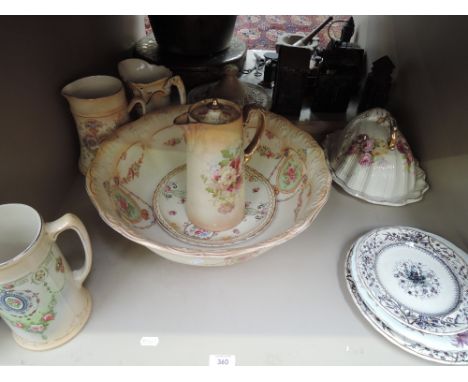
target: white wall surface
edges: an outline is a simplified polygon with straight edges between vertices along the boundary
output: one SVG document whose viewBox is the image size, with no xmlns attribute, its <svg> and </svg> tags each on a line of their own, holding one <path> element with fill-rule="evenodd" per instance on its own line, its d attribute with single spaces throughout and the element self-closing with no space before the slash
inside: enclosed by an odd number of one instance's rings
<svg viewBox="0 0 468 382">
<path fill-rule="evenodd" d="M 394 83 L 388 108 L 396 117 L 401 129 L 407 137 L 417 157 L 422 161 L 460 155 L 468 153 L 468 53 L 466 49 L 468 45 L 468 16 L 356 16 L 357 42 L 367 51 L 368 67 L 381 56 L 388 55 L 397 67 L 394 73 Z"/>
</svg>

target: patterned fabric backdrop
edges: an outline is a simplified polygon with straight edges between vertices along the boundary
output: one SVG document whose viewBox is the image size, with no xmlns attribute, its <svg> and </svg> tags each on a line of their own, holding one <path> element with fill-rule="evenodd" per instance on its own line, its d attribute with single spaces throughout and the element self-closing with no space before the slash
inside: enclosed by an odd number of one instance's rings
<svg viewBox="0 0 468 382">
<path fill-rule="evenodd" d="M 296 33 L 305 35 L 325 20 L 328 16 L 310 16 L 306 15 L 296 16 L 278 16 L 272 15 L 264 16 L 242 15 L 237 17 L 235 28 L 235 35 L 246 42 L 249 49 L 261 49 L 270 50 L 275 48 L 275 44 L 279 35 L 286 33 Z M 327 30 L 328 26 L 319 33 L 321 47 L 325 47 L 329 41 Z M 339 32 L 342 28 L 342 24 L 334 24 L 332 29 L 337 37 L 339 37 Z M 145 17 L 146 34 L 151 33 L 152 29 L 148 18 Z M 350 16 L 335 16 L 333 20 L 344 20 Z"/>
</svg>

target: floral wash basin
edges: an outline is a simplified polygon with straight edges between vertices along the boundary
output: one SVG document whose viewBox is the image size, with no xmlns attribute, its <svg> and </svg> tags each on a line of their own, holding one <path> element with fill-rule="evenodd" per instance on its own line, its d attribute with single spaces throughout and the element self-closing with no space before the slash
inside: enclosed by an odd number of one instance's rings
<svg viewBox="0 0 468 382">
<path fill-rule="evenodd" d="M 245 261 L 293 238 L 309 226 L 327 201 L 331 183 L 331 178 L 322 149 L 311 136 L 297 128 L 286 119 L 271 113 L 266 112 L 267 128 L 262 137 L 258 148 L 249 162 L 250 166 L 270 182 L 276 198 L 276 209 L 270 220 L 258 235 L 248 240 L 236 241 L 234 236 L 239 232 L 235 228 L 225 246 L 208 247 L 178 240 L 159 224 L 156 212 L 158 208 L 153 203 L 158 185 L 170 172 L 185 164 L 186 157 L 183 128 L 173 125 L 173 119 L 188 109 L 188 105 L 178 105 L 146 115 L 118 129 L 100 148 L 87 174 L 86 189 L 93 203 L 104 221 L 123 236 L 170 260 L 187 264 L 203 266 L 220 266 Z M 246 129 L 247 143 L 253 136 L 255 129 Z"/>
<path fill-rule="evenodd" d="M 389 112 L 383 109 L 375 108 L 358 115 L 341 131 L 328 135 L 324 143 L 325 151 L 332 173 L 333 180 L 348 193 L 371 203 L 393 206 L 401 206 L 421 200 L 424 193 L 429 189 L 424 171 L 420 168 L 404 136 L 398 129 L 395 121 Z"/>
</svg>

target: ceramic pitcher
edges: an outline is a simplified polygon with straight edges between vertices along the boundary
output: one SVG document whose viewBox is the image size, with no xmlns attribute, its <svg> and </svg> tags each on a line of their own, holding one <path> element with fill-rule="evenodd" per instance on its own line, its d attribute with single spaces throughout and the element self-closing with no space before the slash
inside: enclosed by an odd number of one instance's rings
<svg viewBox="0 0 468 382">
<path fill-rule="evenodd" d="M 140 97 L 144 100 L 146 107 L 146 111 L 149 112 L 161 108 L 170 104 L 170 96 L 172 88 L 175 87 L 178 92 L 180 104 L 186 104 L 186 91 L 182 79 L 178 76 L 174 76 L 170 69 L 160 65 L 153 65 L 141 59 L 131 58 L 119 62 L 118 67 L 120 77 L 125 81 L 135 97 Z"/>
<path fill-rule="evenodd" d="M 14 338 L 19 345 L 32 350 L 45 350 L 60 346 L 78 334 L 87 321 L 91 311 L 91 299 L 89 293 L 82 285 L 91 269 L 92 259 L 92 250 L 87 232 L 83 224 L 75 215 L 66 214 L 54 222 L 45 224 L 39 213 L 29 206 L 21 204 L 0 204 L 0 316 L 12 330 Z M 55 241 L 59 233 L 67 229 L 72 229 L 77 232 L 83 244 L 85 252 L 85 262 L 81 269 L 72 271 Z"/>
<path fill-rule="evenodd" d="M 123 125 L 129 121 L 129 112 L 136 104 L 140 104 L 144 114 L 146 112 L 145 103 L 141 98 L 135 97 L 128 106 L 122 82 L 119 79 L 111 76 L 98 75 L 100 76 L 92 76 L 79 79 L 65 86 L 62 90 L 62 94 L 69 102 L 71 111 L 74 117 L 79 136 L 81 149 L 80 153 L 79 166 L 80 171 L 85 175 L 89 167 L 101 142 L 106 138 L 119 126 Z"/>
<path fill-rule="evenodd" d="M 188 217 L 195 226 L 209 231 L 221 231 L 234 227 L 243 220 L 245 212 L 244 165 L 256 149 L 265 124 L 265 118 L 261 109 L 252 105 L 246 105 L 242 110 L 235 103 L 221 99 L 207 99 L 192 105 L 188 111 L 175 119 L 174 124 L 183 125 L 185 130 L 187 157 L 187 185 L 186 208 Z M 255 114 L 258 125 L 254 138 L 244 151 L 244 127 Z"/>
</svg>

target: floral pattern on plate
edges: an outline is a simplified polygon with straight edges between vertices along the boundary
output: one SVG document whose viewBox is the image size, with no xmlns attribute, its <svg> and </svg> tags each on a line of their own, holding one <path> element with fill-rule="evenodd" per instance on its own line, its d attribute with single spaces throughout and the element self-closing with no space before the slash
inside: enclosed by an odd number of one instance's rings
<svg viewBox="0 0 468 382">
<path fill-rule="evenodd" d="M 260 174 L 250 167 L 246 167 L 245 180 L 245 189 L 246 199 L 245 216 L 242 222 L 232 229 L 219 232 L 208 231 L 194 226 L 187 217 L 185 209 L 186 166 L 180 166 L 168 174 L 159 184 L 154 194 L 153 206 L 155 210 L 157 218 L 164 229 L 173 236 L 183 241 L 196 244 L 212 246 L 220 246 L 249 239 L 261 233 L 270 223 L 276 209 L 276 201 L 273 189 L 267 180 Z M 227 166 L 235 159 L 230 156 L 226 165 Z"/>
<path fill-rule="evenodd" d="M 394 268 L 394 276 L 398 279 L 400 287 L 410 295 L 422 298 L 429 298 L 440 293 L 440 281 L 433 270 L 429 269 L 427 266 L 420 262 L 406 261 L 400 261 Z"/>
<path fill-rule="evenodd" d="M 434 235 L 408 227 L 391 227 L 372 231 L 361 241 L 356 249 L 356 260 L 358 275 L 375 301 L 387 312 L 401 322 L 420 331 L 437 334 L 455 334 L 468 330 L 468 265 L 456 250 L 437 239 Z M 405 286 L 402 289 L 402 279 L 406 277 Z M 399 268 L 400 274 L 395 272 L 395 267 Z M 400 265 L 406 263 L 406 267 Z"/>
<path fill-rule="evenodd" d="M 357 274 L 354 249 L 359 244 L 355 243 L 348 253 L 345 264 L 345 270 L 347 285 L 349 291 L 354 302 L 367 321 L 381 334 L 390 341 L 402 349 L 412 354 L 430 361 L 447 364 L 468 364 L 468 332 L 459 334 L 452 336 L 448 335 L 444 336 L 427 334 L 406 326 L 391 316 L 386 314 L 378 304 L 374 303 L 367 292 L 367 288 L 363 286 Z"/>
</svg>

